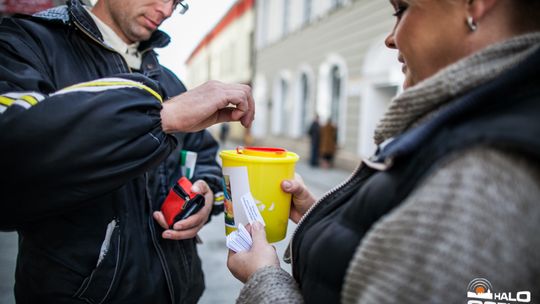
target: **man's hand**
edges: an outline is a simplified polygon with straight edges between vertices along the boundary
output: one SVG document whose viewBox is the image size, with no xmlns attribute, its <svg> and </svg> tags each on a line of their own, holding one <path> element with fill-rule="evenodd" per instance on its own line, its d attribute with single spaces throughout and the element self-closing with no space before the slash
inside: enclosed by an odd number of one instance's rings
<svg viewBox="0 0 540 304">
<path fill-rule="evenodd" d="M 203 195 L 205 199 L 205 203 L 204 207 L 196 213 L 183 220 L 174 223 L 173 229 L 169 229 L 162 211 L 157 211 L 153 213 L 154 218 L 165 230 L 162 234 L 162 238 L 169 239 L 179 240 L 192 238 L 196 236 L 199 231 L 207 221 L 213 205 L 213 192 L 205 181 L 201 180 L 197 180 L 193 185 L 191 189 L 192 192 L 199 193 Z"/>
<path fill-rule="evenodd" d="M 281 187 L 284 192 L 292 194 L 292 203 L 290 213 L 290 218 L 294 223 L 298 223 L 303 216 L 315 202 L 317 200 L 313 195 L 307 188 L 303 180 L 299 174 L 295 173 L 295 178 L 292 180 L 285 180 L 281 182 Z"/>
<path fill-rule="evenodd" d="M 248 251 L 246 251 L 235 253 L 233 251 L 229 250 L 227 265 L 232 274 L 239 280 L 244 283 L 246 282 L 251 275 L 259 269 L 268 266 L 280 266 L 275 248 L 268 243 L 266 239 L 266 235 L 263 224 L 255 221 L 252 226 L 247 228 L 251 230 L 253 242 L 252 248 Z"/>
<path fill-rule="evenodd" d="M 183 132 L 192 132 L 199 131 L 217 123 L 232 121 L 240 121 L 244 127 L 249 128 L 254 118 L 254 103 L 250 86 L 239 84 L 227 84 L 217 81 L 209 81 L 191 90 L 170 99 L 163 104 L 163 108 L 161 112 L 162 128 L 166 133 Z"/>
</svg>

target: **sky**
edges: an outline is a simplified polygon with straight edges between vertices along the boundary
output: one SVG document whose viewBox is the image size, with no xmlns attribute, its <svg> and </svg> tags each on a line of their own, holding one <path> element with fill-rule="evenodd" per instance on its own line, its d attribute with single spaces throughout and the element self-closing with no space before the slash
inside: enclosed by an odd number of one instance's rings
<svg viewBox="0 0 540 304">
<path fill-rule="evenodd" d="M 177 11 L 167 20 L 159 28 L 171 36 L 171 42 L 167 47 L 156 50 L 159 55 L 159 59 L 160 63 L 173 71 L 181 80 L 185 80 L 186 75 L 185 71 L 185 62 L 191 53 L 208 32 L 216 25 L 235 2 L 235 0 L 186 0 L 189 5 L 189 9 L 184 15 L 180 15 Z"/>
</svg>

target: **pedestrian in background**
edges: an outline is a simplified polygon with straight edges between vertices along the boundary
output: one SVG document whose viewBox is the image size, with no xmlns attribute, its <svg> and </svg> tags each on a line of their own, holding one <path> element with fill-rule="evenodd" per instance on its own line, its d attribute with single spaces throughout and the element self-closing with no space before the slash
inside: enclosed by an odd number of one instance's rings
<svg viewBox="0 0 540 304">
<path fill-rule="evenodd" d="M 222 145 L 225 145 L 227 140 L 230 129 L 230 127 L 228 123 L 221 123 L 220 127 L 220 131 L 219 135 L 220 141 Z"/>
<path fill-rule="evenodd" d="M 322 157 L 322 168 L 329 168 L 333 167 L 333 164 L 337 147 L 337 128 L 329 117 L 326 123 L 321 129 L 320 153 Z"/>
<path fill-rule="evenodd" d="M 26 17 L 5 18 L 0 21 L 0 164 L 1 177 L 0 230 L 18 230 L 19 250 L 16 269 L 15 298 L 20 303 L 196 303 L 203 292 L 204 282 L 195 236 L 209 218 L 213 204 L 213 193 L 221 190 L 221 167 L 215 162 L 218 144 L 205 129 L 212 124 L 227 121 L 241 121 L 244 126 L 250 127 L 254 112 L 250 88 L 244 85 L 230 85 L 213 81 L 188 91 L 172 72 L 160 65 L 154 49 L 168 45 L 169 37 L 157 29 L 177 8 L 184 10 L 188 6 L 180 0 L 99 0 L 94 8 L 85 7 L 77 0 L 69 0 L 66 5 Z M 180 157 L 182 148 L 197 153 L 193 190 L 204 195 L 205 205 L 201 210 L 170 227 L 159 210 L 169 190 L 181 176 Z"/>
<path fill-rule="evenodd" d="M 299 180 L 283 181 L 282 190 L 293 194 L 291 219 L 299 224 L 290 243 L 287 260 L 291 262 L 294 279 L 280 267 L 275 251 L 266 241 L 263 227 L 257 223 L 252 228 L 254 242 L 251 251 L 229 254 L 228 265 L 233 274 L 245 284 L 236 303 L 480 303 L 497 293 L 514 298 L 520 292 L 520 301 L 532 303 L 540 298 L 540 136 L 540 1 L 516 0 L 391 0 L 396 19 L 395 27 L 385 41 L 389 48 L 396 49 L 405 74 L 404 91 L 393 100 L 375 131 L 375 141 L 379 146 L 377 153 L 364 161 L 346 182 L 317 201 Z M 478 277 L 483 283 L 485 293 L 474 283 Z"/>
<path fill-rule="evenodd" d="M 310 167 L 319 167 L 320 144 L 321 130 L 320 131 L 319 115 L 315 114 L 314 118 L 308 129 L 308 134 L 310 138 Z"/>
</svg>

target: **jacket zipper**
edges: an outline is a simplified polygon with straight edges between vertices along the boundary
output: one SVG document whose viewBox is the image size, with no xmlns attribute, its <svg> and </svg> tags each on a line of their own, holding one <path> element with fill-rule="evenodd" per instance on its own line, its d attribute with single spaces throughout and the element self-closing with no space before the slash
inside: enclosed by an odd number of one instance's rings
<svg viewBox="0 0 540 304">
<path fill-rule="evenodd" d="M 290 259 L 291 269 L 294 269 L 293 253 L 292 250 L 294 239 L 298 230 L 299 230 L 301 226 L 306 220 L 312 214 L 314 209 L 323 201 L 328 197 L 344 187 L 355 177 L 363 166 L 363 161 L 353 172 L 349 177 L 349 178 L 337 186 L 333 188 L 327 192 L 318 200 L 311 206 L 298 223 L 296 228 L 291 237 L 291 240 L 289 244 L 289 250 L 288 248 Z"/>
<path fill-rule="evenodd" d="M 150 211 L 149 221 L 148 221 L 150 232 L 151 230 L 151 236 L 153 244 L 158 254 L 159 259 L 164 272 L 167 284 L 171 298 L 171 303 L 175 303 L 174 289 L 170 272 L 170 270 L 165 259 L 165 255 L 163 251 L 156 238 L 156 233 L 152 216 Z M 152 211 L 152 204 L 149 193 L 148 184 L 148 173 L 145 173 L 146 194 L 149 205 L 149 210 Z"/>
<path fill-rule="evenodd" d="M 170 272 L 170 270 L 165 259 L 165 255 L 163 251 L 156 238 L 156 233 L 151 212 L 150 214 L 148 223 L 151 234 L 152 242 L 158 254 L 159 259 L 164 272 L 171 299 L 171 303 L 175 303 L 174 289 Z M 106 49 L 119 55 L 124 65 L 130 73 L 133 73 L 132 69 L 131 69 L 122 55 L 115 50 L 109 47 L 97 39 L 82 27 L 76 22 L 74 22 L 75 26 L 86 35 L 91 39 Z M 145 191 L 148 203 L 149 203 L 149 210 L 152 211 L 153 210 L 148 188 L 148 175 L 149 174 L 145 173 Z M 141 52 L 141 56 L 142 56 L 152 48 L 148 48 Z M 186 259 L 183 255 L 183 259 L 186 260 Z"/>
</svg>

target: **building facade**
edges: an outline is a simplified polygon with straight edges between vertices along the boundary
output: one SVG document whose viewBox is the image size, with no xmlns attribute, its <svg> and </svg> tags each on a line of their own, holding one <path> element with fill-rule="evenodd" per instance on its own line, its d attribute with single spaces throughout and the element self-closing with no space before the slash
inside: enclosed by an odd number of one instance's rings
<svg viewBox="0 0 540 304">
<path fill-rule="evenodd" d="M 186 61 L 186 81 L 187 87 L 193 88 L 209 80 L 217 80 L 228 83 L 240 83 L 251 85 L 253 76 L 254 58 L 253 54 L 254 48 L 254 0 L 238 0 L 228 11 L 217 24 L 200 42 Z M 230 123 L 230 137 L 239 141 L 243 139 L 246 134 L 244 128 L 238 123 Z M 216 133 L 220 126 L 211 127 L 211 133 Z"/>
<path fill-rule="evenodd" d="M 316 112 L 321 118 L 321 122 L 331 119 L 338 128 L 338 150 L 335 164 L 345 168 L 354 168 L 360 158 L 372 154 L 375 148 L 372 137 L 375 126 L 393 97 L 400 89 L 403 78 L 396 51 L 388 50 L 384 44 L 384 39 L 392 29 L 394 23 L 393 10 L 387 1 L 373 0 L 258 0 L 256 4 L 255 59 L 255 72 L 253 80 L 253 91 L 257 109 L 256 119 L 251 130 L 257 144 L 285 147 L 307 157 L 309 144 L 306 131 Z"/>
</svg>

